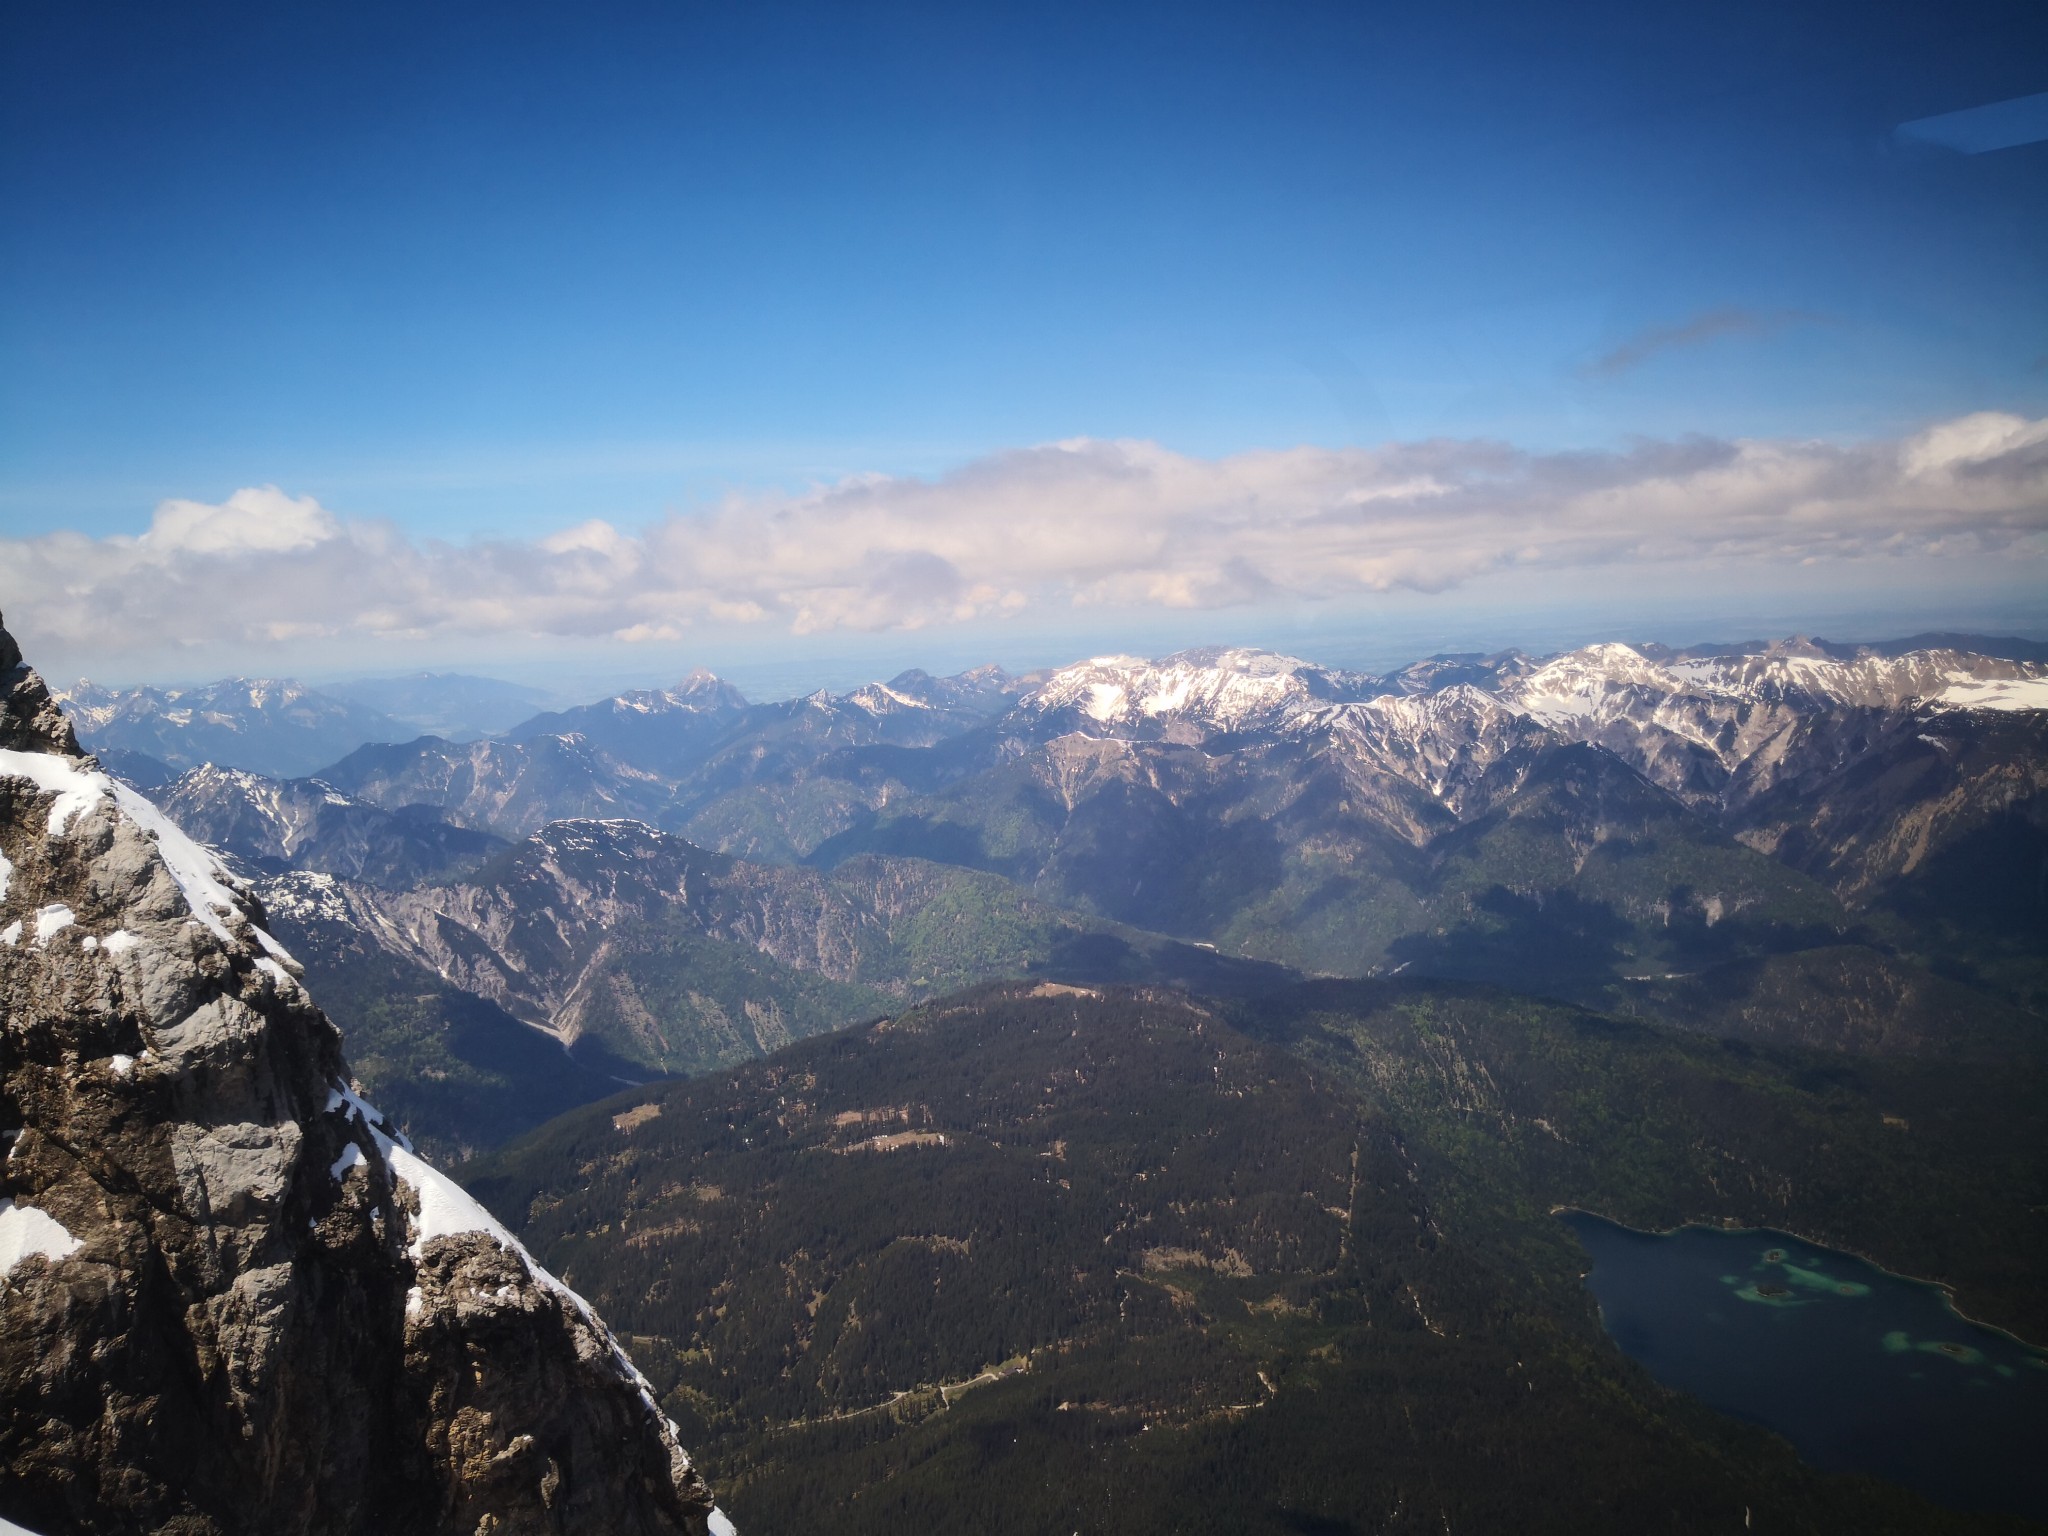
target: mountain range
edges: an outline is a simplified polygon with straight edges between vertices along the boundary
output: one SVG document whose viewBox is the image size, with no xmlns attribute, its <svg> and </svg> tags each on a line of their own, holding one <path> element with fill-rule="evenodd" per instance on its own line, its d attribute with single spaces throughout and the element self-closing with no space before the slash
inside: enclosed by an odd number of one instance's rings
<svg viewBox="0 0 2048 1536">
<path fill-rule="evenodd" d="M 270 775 L 289 776 L 310 772 L 361 742 L 407 734 L 396 720 L 374 709 L 328 696 L 293 680 L 233 678 L 195 687 L 111 689 L 83 680 L 55 694 L 87 748 L 97 753 L 119 752 L 126 757 L 125 771 L 133 778 L 154 775 L 157 783 L 177 771 L 216 762 Z"/>
<path fill-rule="evenodd" d="M 1984 1057 L 2033 1038 L 2048 996 L 2048 663 L 1954 647 L 1840 647 L 1798 640 L 1701 653 L 1603 643 L 1542 661 L 1519 653 L 1439 657 L 1378 677 L 1244 648 L 1101 658 L 1022 678 L 992 668 L 755 705 L 710 675 L 529 720 L 496 739 L 369 744 L 299 781 L 195 768 L 158 791 L 168 810 L 243 867 L 309 955 L 377 956 L 417 981 L 415 997 L 449 988 L 574 1047 L 596 1084 L 729 1062 L 990 975 L 1190 984 L 1237 993 L 1293 976 L 1406 974 L 1491 982 L 1612 1011 L 1725 1032 Z M 404 1099 L 417 1079 L 399 1048 L 375 1090 Z M 326 988 L 355 995 L 340 966 Z"/>
<path fill-rule="evenodd" d="M 546 695 L 540 690 L 495 679 L 454 674 L 421 673 L 311 687 L 296 680 L 232 678 L 196 686 L 109 688 L 84 679 L 56 693 L 84 743 L 114 771 L 145 788 L 168 780 L 177 772 L 207 763 L 281 777 L 307 774 L 367 742 L 406 739 L 426 731 L 463 741 L 511 727 L 531 717 Z"/>
<path fill-rule="evenodd" d="M 126 1082 L 168 1083 L 181 1005 L 148 1003 L 135 1031 L 30 1060 L 37 1031 L 128 1029 L 118 1003 L 66 1003 L 115 938 L 177 915 L 101 908 L 116 879 L 52 831 L 75 778 L 157 836 L 229 937 L 198 969 L 345 1090 L 338 1112 L 296 1077 L 285 1090 L 299 1144 L 345 1168 L 318 1242 L 410 1259 L 349 1258 L 330 1286 L 389 1335 L 390 1283 L 419 1290 L 431 1324 L 512 1361 L 491 1391 L 519 1392 L 566 1328 L 591 1359 L 617 1359 L 570 1285 L 618 1322 L 668 1447 L 693 1446 L 733 1511 L 754 1528 L 1335 1532 L 1385 1528 L 1994 1531 L 1998 1519 L 1942 1510 L 1882 1481 L 1817 1474 L 1781 1443 L 1655 1386 L 1603 1334 L 1561 1206 L 1652 1229 L 1688 1222 L 1784 1227 L 1948 1284 L 1973 1314 L 2037 1338 L 2048 1323 L 2037 1212 L 2048 1196 L 2039 1110 L 2048 1043 L 2048 663 L 2022 646 L 1935 638 L 1857 649 L 1799 640 L 1689 650 L 1602 644 L 1552 657 L 1456 654 L 1373 675 L 1240 647 L 1094 659 L 1018 677 L 995 667 L 756 704 L 711 675 L 525 719 L 485 738 L 364 741 L 281 774 L 196 760 L 198 743 L 312 729 L 266 703 L 181 739 L 174 709 L 131 714 L 164 774 L 148 801 L 75 755 L 67 720 L 27 682 L 16 712 L 63 763 L 0 827 L 20 921 L 0 938 L 23 1137 L 117 1111 Z M 285 1252 L 298 1201 L 234 1193 L 274 1108 L 164 1091 L 146 1135 L 227 1137 L 218 1186 L 261 1255 Z M 465 1518 L 559 1490 L 492 1397 L 488 1470 L 447 1473 Z M 42 1140 L 8 1196 L 89 1242 L 112 1243 Z M 453 1165 L 484 1210 L 444 1282 L 425 1155 Z M 535 1445 L 575 1445 L 611 1387 L 561 1377 Z M 87 1335 L 50 1310 L 7 1366 L 21 1384 Z M 240 1270 L 231 1285 L 301 1310 L 310 1352 L 331 1348 L 340 1318 Z M 693 1470 L 646 1494 L 684 1525 L 714 1518 Z M 51 1308 L 78 1286 L 53 1240 L 22 1262 Z M 76 1452 L 176 1487 L 155 1444 Z M 483 1265 L 488 1296 L 449 1323 L 435 1287 Z M 402 1434 L 454 1447 L 476 1426 L 430 1406 Z M 282 1344 L 213 1320 L 223 1359 L 272 1359 Z M 141 1143 L 115 1138 L 116 1180 L 154 1178 Z M 282 1386 L 274 1434 L 313 1422 Z M 364 1182 L 334 1138 L 363 1126 Z M 180 1266 L 192 1237 L 168 1227 L 152 1239 Z"/>
</svg>

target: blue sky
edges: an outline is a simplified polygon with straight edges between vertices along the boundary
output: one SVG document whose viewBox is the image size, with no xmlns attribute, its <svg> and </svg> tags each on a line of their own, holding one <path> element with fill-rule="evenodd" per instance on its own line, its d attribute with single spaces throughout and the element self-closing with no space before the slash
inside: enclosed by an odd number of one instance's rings
<svg viewBox="0 0 2048 1536">
<path fill-rule="evenodd" d="M 1493 439 L 1535 455 L 1624 452 L 1643 439 L 1894 441 L 1971 412 L 2048 416 L 2048 143 L 1963 154 L 1898 126 L 2048 89 L 2048 13 L 2035 4 L 1678 6 L 1614 5 L 183 5 L 19 4 L 0 30 L 0 537 L 138 536 L 166 500 L 216 505 L 260 485 L 418 541 L 536 540 L 597 518 L 625 530 L 864 475 L 933 479 L 1037 443 L 1132 439 L 1205 462 L 1262 450 Z M 681 650 L 793 644 L 782 611 L 742 621 L 696 612 Z M 519 648 L 470 616 L 452 627 L 399 626 L 416 651 Z M 84 658 L 46 597 L 0 576 L 0 600 Z M 1914 583 L 1892 570 L 1827 579 L 1820 612 Z M 1283 593 L 1194 600 L 1205 612 L 1293 614 Z M 215 638 L 222 658 L 261 651 L 247 628 Z M 324 634 L 345 663 L 365 631 L 340 623 Z"/>
</svg>

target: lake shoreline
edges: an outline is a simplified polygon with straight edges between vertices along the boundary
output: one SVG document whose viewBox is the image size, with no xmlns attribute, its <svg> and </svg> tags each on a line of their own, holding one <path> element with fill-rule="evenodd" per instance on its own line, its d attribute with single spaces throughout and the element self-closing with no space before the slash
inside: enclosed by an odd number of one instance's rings
<svg viewBox="0 0 2048 1536">
<path fill-rule="evenodd" d="M 1807 1463 L 1822 1471 L 1868 1475 L 1898 1484 L 1950 1509 L 2006 1514 L 2048 1526 L 2048 1466 L 2037 1454 L 2048 1429 L 2048 1353 L 2010 1330 L 1972 1320 L 1956 1306 L 1950 1287 L 1887 1268 L 1862 1254 L 1773 1226 L 1690 1221 L 1662 1229 L 1634 1227 L 1584 1205 L 1552 1206 L 1591 1260 L 1583 1282 L 1611 1344 L 1663 1386 L 1779 1435 Z"/>
<path fill-rule="evenodd" d="M 2037 1344 L 2004 1325 L 1970 1316 L 1957 1302 L 1954 1285 L 1944 1279 L 1918 1276 L 1890 1269 L 1884 1262 L 1840 1242 L 1816 1238 L 1786 1228 L 1731 1224 L 1709 1219 L 1689 1219 L 1664 1229 L 1640 1228 L 1591 1207 L 1559 1204 L 1549 1208 L 1548 1214 L 1554 1218 L 1574 1213 L 1590 1216 L 1644 1236 L 1668 1237 L 1689 1228 L 1732 1234 L 1761 1233 L 1787 1237 L 1804 1244 L 1853 1257 L 1893 1279 L 1928 1286 L 1940 1292 L 1950 1311 L 1966 1323 L 1999 1334 L 2024 1349 L 2048 1356 L 2048 1344 Z"/>
</svg>

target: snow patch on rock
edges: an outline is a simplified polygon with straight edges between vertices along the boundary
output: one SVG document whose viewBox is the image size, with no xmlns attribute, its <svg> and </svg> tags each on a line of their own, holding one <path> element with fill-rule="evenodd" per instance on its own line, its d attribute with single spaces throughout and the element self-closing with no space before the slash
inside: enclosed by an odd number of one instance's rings
<svg viewBox="0 0 2048 1536">
<path fill-rule="evenodd" d="M 113 787 L 113 781 L 104 773 L 79 767 L 75 760 L 60 756 L 0 748 L 0 775 L 30 780 L 40 790 L 56 797 L 49 811 L 46 831 L 52 836 L 61 836 L 76 815 L 95 806 Z"/>
<path fill-rule="evenodd" d="M 420 1204 L 408 1252 L 417 1264 L 423 1257 L 425 1244 L 436 1238 L 479 1234 L 516 1256 L 536 1284 L 553 1293 L 577 1314 L 608 1350 L 615 1370 L 623 1381 L 633 1384 L 652 1416 L 667 1425 L 673 1453 L 689 1464 L 676 1427 L 662 1415 L 652 1387 L 584 1298 L 543 1267 L 514 1235 L 453 1180 L 406 1148 L 389 1142 L 371 1126 L 394 1176 L 413 1188 Z M 345 1100 L 374 1115 L 351 1093 Z"/>
<path fill-rule="evenodd" d="M 42 948 L 59 932 L 75 923 L 75 914 L 69 906 L 61 902 L 46 904 L 32 914 L 33 942 L 37 948 Z"/>
<path fill-rule="evenodd" d="M 255 965 L 257 970 L 271 977 L 274 983 L 282 990 L 299 990 L 299 982 L 279 961 L 267 955 L 256 960 Z"/>
<path fill-rule="evenodd" d="M 480 1233 L 518 1255 L 538 1279 L 546 1274 L 511 1233 L 457 1183 L 408 1150 L 393 1144 L 385 1153 L 394 1175 L 412 1187 L 420 1200 L 414 1238 L 408 1250 L 416 1262 L 423 1256 L 424 1244 L 435 1238 Z M 565 1290 L 551 1275 L 543 1283 Z"/>
<path fill-rule="evenodd" d="M 61 1223 L 37 1207 L 18 1203 L 11 1198 L 0 1197 L 0 1277 L 7 1275 L 21 1261 L 32 1255 L 41 1254 L 53 1261 L 62 1261 L 81 1246 L 81 1240 L 73 1236 Z"/>
<path fill-rule="evenodd" d="M 347 1118 L 358 1121 L 370 1131 L 380 1152 L 388 1157 L 394 1145 L 409 1153 L 413 1150 L 409 1139 L 401 1132 L 387 1123 L 385 1117 L 351 1088 L 337 1082 L 330 1084 L 329 1095 L 324 1107 L 327 1113 L 342 1111 Z"/>
<path fill-rule="evenodd" d="M 1985 709 L 2009 712 L 2048 710 L 2048 676 L 2019 679 L 1974 679 L 1952 683 L 1930 701 L 1943 708 Z"/>
</svg>

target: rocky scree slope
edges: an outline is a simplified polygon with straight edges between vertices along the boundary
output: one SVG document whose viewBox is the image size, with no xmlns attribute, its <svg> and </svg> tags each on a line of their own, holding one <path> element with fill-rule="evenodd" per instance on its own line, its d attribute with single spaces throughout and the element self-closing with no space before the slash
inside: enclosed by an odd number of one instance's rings
<svg viewBox="0 0 2048 1536">
<path fill-rule="evenodd" d="M 597 1317 L 352 1090 L 336 1031 L 306 993 L 247 892 L 143 798 L 101 773 L 7 633 L 0 629 L 0 1133 L 0 1457 L 0 1516 L 46 1532 L 239 1532 L 722 1533 L 730 1529 L 640 1376 Z"/>
</svg>

